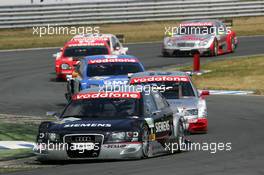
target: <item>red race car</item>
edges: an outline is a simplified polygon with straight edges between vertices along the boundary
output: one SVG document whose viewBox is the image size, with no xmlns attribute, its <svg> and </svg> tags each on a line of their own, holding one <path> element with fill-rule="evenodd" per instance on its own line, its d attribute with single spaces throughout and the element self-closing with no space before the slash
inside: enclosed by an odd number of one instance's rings
<svg viewBox="0 0 264 175">
<path fill-rule="evenodd" d="M 54 56 L 56 57 L 55 64 L 56 78 L 65 80 L 67 79 L 67 75 L 71 75 L 74 70 L 74 67 L 79 63 L 81 59 L 87 56 L 98 55 L 107 55 L 111 54 L 111 50 L 109 46 L 106 41 L 98 39 L 99 40 L 88 40 L 84 38 L 80 38 L 76 39 L 73 38 L 73 39 L 66 43 L 64 47 L 56 54 Z"/>
</svg>

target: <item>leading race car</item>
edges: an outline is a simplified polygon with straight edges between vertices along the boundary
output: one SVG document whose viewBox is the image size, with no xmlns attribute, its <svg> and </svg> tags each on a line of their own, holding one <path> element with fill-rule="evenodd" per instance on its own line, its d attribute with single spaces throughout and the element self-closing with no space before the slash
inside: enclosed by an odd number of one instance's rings
<svg viewBox="0 0 264 175">
<path fill-rule="evenodd" d="M 185 120 L 187 124 L 187 130 L 191 133 L 204 133 L 208 131 L 207 110 L 206 101 L 204 97 L 210 93 L 207 91 L 203 91 L 199 93 L 192 82 L 190 77 L 186 73 L 182 72 L 144 72 L 140 73 L 136 73 L 132 75 L 129 84 L 132 85 L 142 84 L 143 85 L 149 85 L 154 86 L 160 90 L 160 91 L 167 100 L 174 111 L 179 113 L 184 116 Z"/>
<path fill-rule="evenodd" d="M 107 41 L 99 40 L 87 40 L 75 39 L 77 40 L 72 40 L 66 43 L 64 47 L 62 48 L 60 52 L 55 55 L 56 58 L 55 63 L 55 67 L 56 75 L 57 79 L 61 79 L 66 80 L 67 75 L 71 75 L 72 74 L 74 70 L 76 65 L 86 56 L 97 55 L 102 55 L 111 54 L 111 52 L 110 48 L 106 42 Z"/>
<path fill-rule="evenodd" d="M 39 161 L 56 160 L 89 159 L 137 159 L 149 157 L 157 155 L 170 153 L 170 150 L 165 150 L 165 143 L 177 143 L 179 144 L 184 142 L 184 126 L 182 117 L 173 114 L 165 98 L 157 91 L 139 91 L 128 88 L 130 90 L 116 91 L 114 89 L 103 91 L 99 89 L 89 89 L 76 94 L 72 97 L 72 101 L 68 104 L 56 122 L 42 122 L 39 127 L 39 132 L 37 136 L 37 143 L 34 151 Z"/>
<path fill-rule="evenodd" d="M 176 27 L 175 31 L 173 31 L 172 36 L 166 37 L 165 36 L 162 48 L 162 56 L 191 55 L 195 53 L 199 53 L 202 55 L 216 56 L 220 54 L 229 53 L 234 52 L 238 44 L 238 39 L 237 41 L 236 33 L 226 26 L 222 21 L 216 20 L 193 20 L 191 21 L 186 21 L 181 23 L 179 27 Z"/>
<path fill-rule="evenodd" d="M 76 72 L 73 73 L 73 76 L 68 76 L 66 99 L 70 100 L 70 97 L 74 94 L 82 90 L 89 88 L 110 85 L 123 85 L 128 83 L 128 75 L 132 73 L 142 72 L 144 71 L 144 67 L 136 57 L 129 55 L 99 55 L 95 56 L 89 56 L 83 59 L 76 68 Z"/>
</svg>

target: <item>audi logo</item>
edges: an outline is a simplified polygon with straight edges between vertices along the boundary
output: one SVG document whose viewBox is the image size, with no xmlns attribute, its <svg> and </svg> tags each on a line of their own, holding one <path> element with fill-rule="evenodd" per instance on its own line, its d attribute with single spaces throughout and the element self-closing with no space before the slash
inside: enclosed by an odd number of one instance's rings
<svg viewBox="0 0 264 175">
<path fill-rule="evenodd" d="M 80 137 L 75 137 L 75 141 L 78 142 L 87 142 L 92 141 L 91 137 L 89 136 L 78 136 Z"/>
</svg>

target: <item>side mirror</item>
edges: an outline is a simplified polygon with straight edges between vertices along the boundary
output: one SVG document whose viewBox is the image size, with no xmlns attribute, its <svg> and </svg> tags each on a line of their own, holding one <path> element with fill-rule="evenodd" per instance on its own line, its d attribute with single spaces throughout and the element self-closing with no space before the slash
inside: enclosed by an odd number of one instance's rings
<svg viewBox="0 0 264 175">
<path fill-rule="evenodd" d="M 47 113 L 46 111 L 46 116 L 48 116 L 51 117 L 49 116 L 53 117 L 57 115 L 57 112 L 53 111 L 48 111 Z"/>
<path fill-rule="evenodd" d="M 61 54 L 61 52 L 58 52 L 52 55 L 55 59 L 56 58 L 59 57 Z"/>
<path fill-rule="evenodd" d="M 123 47 L 123 51 L 124 53 L 128 52 L 128 47 Z"/>
<path fill-rule="evenodd" d="M 211 95 L 209 94 L 211 93 L 207 90 L 204 90 L 200 92 L 200 97 L 205 96 Z"/>
<path fill-rule="evenodd" d="M 63 48 L 60 48 L 60 52 L 64 51 L 63 50 Z"/>
<path fill-rule="evenodd" d="M 59 115 L 57 112 L 53 111 L 48 111 L 47 113 L 46 111 L 46 116 L 53 117 L 55 117 L 58 121 L 59 119 L 58 115 Z"/>
</svg>

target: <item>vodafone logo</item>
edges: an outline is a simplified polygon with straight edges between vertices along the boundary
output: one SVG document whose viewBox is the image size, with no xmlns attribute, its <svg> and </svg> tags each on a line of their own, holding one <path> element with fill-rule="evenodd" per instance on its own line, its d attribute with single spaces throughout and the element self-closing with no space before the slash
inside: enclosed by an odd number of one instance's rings
<svg viewBox="0 0 264 175">
<path fill-rule="evenodd" d="M 105 44 L 104 43 L 100 43 L 88 42 L 81 42 L 79 43 L 73 44 L 69 44 L 68 47 L 85 46 L 104 46 Z"/>
<path fill-rule="evenodd" d="M 148 76 L 150 77 L 136 78 L 132 78 L 131 80 L 131 84 L 137 84 L 149 82 L 165 82 L 167 81 L 172 82 L 176 81 L 174 82 L 181 82 L 179 81 L 185 82 L 189 82 L 188 77 L 180 76 L 150 76 L 152 77 Z"/>
<path fill-rule="evenodd" d="M 74 95 L 72 99 L 75 100 L 86 99 L 109 98 L 132 98 L 139 99 L 140 97 L 140 93 L 138 92 L 96 92 L 94 93 L 90 93 L 80 94 Z"/>
<path fill-rule="evenodd" d="M 209 22 L 194 22 L 192 23 L 184 23 L 179 25 L 183 27 L 200 26 L 213 26 L 213 23 Z"/>
<path fill-rule="evenodd" d="M 105 59 L 91 60 L 88 61 L 88 64 L 93 64 L 108 63 L 123 62 L 137 62 L 137 61 L 136 59 L 124 58 L 107 58 Z"/>
</svg>

